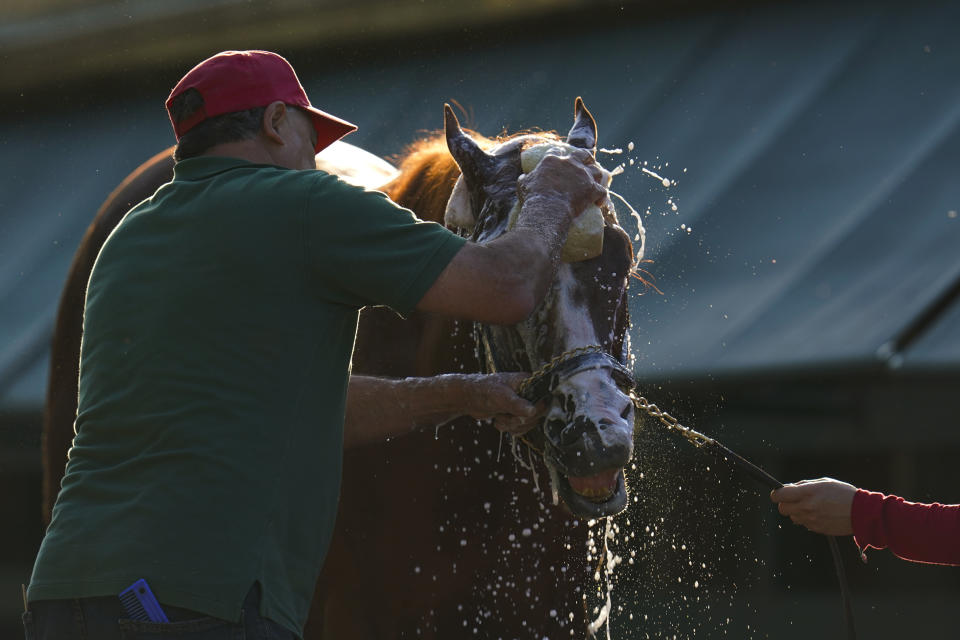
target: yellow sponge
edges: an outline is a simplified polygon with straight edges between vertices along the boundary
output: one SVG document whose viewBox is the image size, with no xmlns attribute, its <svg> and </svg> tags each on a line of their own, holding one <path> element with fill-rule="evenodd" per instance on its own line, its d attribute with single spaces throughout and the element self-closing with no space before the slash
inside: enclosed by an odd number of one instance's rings
<svg viewBox="0 0 960 640">
<path fill-rule="evenodd" d="M 601 209 L 595 205 L 590 205 L 572 221 L 562 253 L 561 259 L 565 262 L 577 262 L 593 258 L 600 255 L 603 249 L 603 239 L 604 219 Z M 521 165 L 524 173 L 530 173 L 546 154 L 552 151 L 556 155 L 569 155 L 571 147 L 560 142 L 539 144 L 524 150 L 521 154 Z M 519 205 L 510 214 L 509 228 L 513 226 L 516 216 L 519 212 Z M 605 186 L 609 186 L 611 179 L 610 173 L 604 171 Z"/>
</svg>

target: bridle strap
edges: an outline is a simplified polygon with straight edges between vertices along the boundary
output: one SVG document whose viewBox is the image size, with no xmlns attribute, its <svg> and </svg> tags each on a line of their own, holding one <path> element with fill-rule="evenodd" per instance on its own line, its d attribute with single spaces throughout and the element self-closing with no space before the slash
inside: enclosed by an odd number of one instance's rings
<svg viewBox="0 0 960 640">
<path fill-rule="evenodd" d="M 517 393 L 530 402 L 535 403 L 549 395 L 560 382 L 579 372 L 592 369 L 609 368 L 619 388 L 628 395 L 633 391 L 635 384 L 633 373 L 625 364 L 607 352 L 599 345 L 588 345 L 573 348 L 555 356 L 520 383 Z M 499 361 L 493 348 L 488 326 L 481 323 L 475 323 L 481 355 L 488 373 L 493 373 L 513 369 L 508 364 Z"/>
<path fill-rule="evenodd" d="M 603 368 L 610 369 L 618 386 L 626 393 L 632 390 L 634 383 L 632 372 L 622 363 L 597 345 L 590 345 L 569 350 L 554 358 L 521 383 L 517 394 L 533 404 L 549 396 L 561 382 L 579 372 Z"/>
</svg>

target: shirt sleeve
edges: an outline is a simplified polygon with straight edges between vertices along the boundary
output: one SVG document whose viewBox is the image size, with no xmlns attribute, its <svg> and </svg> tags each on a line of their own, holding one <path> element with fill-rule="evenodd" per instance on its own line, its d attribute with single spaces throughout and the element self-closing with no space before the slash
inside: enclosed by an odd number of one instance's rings
<svg viewBox="0 0 960 640">
<path fill-rule="evenodd" d="M 862 490 L 858 490 L 854 497 L 851 514 L 855 542 L 864 552 L 867 548 L 888 549 L 900 558 L 918 562 L 953 565 L 960 565 L 960 505 L 927 504 L 910 502 L 896 496 Z"/>
<path fill-rule="evenodd" d="M 336 302 L 352 306 L 386 305 L 403 314 L 411 311 L 466 241 L 439 224 L 418 219 L 414 213 L 393 203 L 385 194 L 351 186 L 331 176 L 324 176 L 314 184 L 305 212 L 304 239 L 308 264 L 315 274 L 321 293 Z"/>
</svg>

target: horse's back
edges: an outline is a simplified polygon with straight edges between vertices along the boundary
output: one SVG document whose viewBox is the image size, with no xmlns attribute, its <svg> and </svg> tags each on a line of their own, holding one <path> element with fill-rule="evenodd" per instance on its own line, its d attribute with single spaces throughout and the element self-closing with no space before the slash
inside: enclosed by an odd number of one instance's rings
<svg viewBox="0 0 960 640">
<path fill-rule="evenodd" d="M 142 164 L 114 189 L 100 208 L 85 233 L 74 255 L 60 299 L 51 347 L 51 356 L 43 428 L 43 516 L 48 523 L 60 484 L 68 451 L 72 443 L 74 422 L 76 417 L 80 350 L 84 303 L 88 279 L 99 250 L 109 235 L 130 208 L 152 195 L 160 185 L 170 180 L 174 164 L 171 147 L 157 154 Z"/>
</svg>

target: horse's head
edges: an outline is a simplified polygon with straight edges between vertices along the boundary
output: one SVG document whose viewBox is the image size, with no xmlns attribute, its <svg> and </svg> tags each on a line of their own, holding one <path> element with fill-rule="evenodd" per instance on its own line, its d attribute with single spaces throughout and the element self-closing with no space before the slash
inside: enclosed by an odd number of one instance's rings
<svg viewBox="0 0 960 640">
<path fill-rule="evenodd" d="M 594 236 L 577 240 L 581 255 L 566 255 L 544 300 L 528 319 L 514 326 L 483 326 L 480 331 L 491 370 L 537 372 L 522 393 L 533 401 L 548 400 L 550 405 L 543 423 L 523 438 L 530 447 L 541 452 L 553 483 L 555 500 L 558 493 L 574 513 L 589 518 L 615 514 L 624 508 L 628 499 L 623 471 L 633 452 L 634 407 L 628 395 L 633 380 L 628 367 L 629 356 L 627 284 L 635 263 L 633 247 L 625 231 L 619 225 L 613 205 L 609 200 L 594 214 L 601 221 L 579 232 Z M 575 122 L 565 140 L 550 134 L 515 136 L 486 151 L 461 129 L 450 107 L 446 109 L 446 135 L 448 147 L 463 172 L 447 205 L 446 224 L 469 232 L 473 241 L 486 242 L 508 231 L 518 210 L 516 182 L 550 143 L 555 154 L 570 146 L 595 151 L 597 132 L 593 118 L 578 97 L 575 107 Z"/>
</svg>

